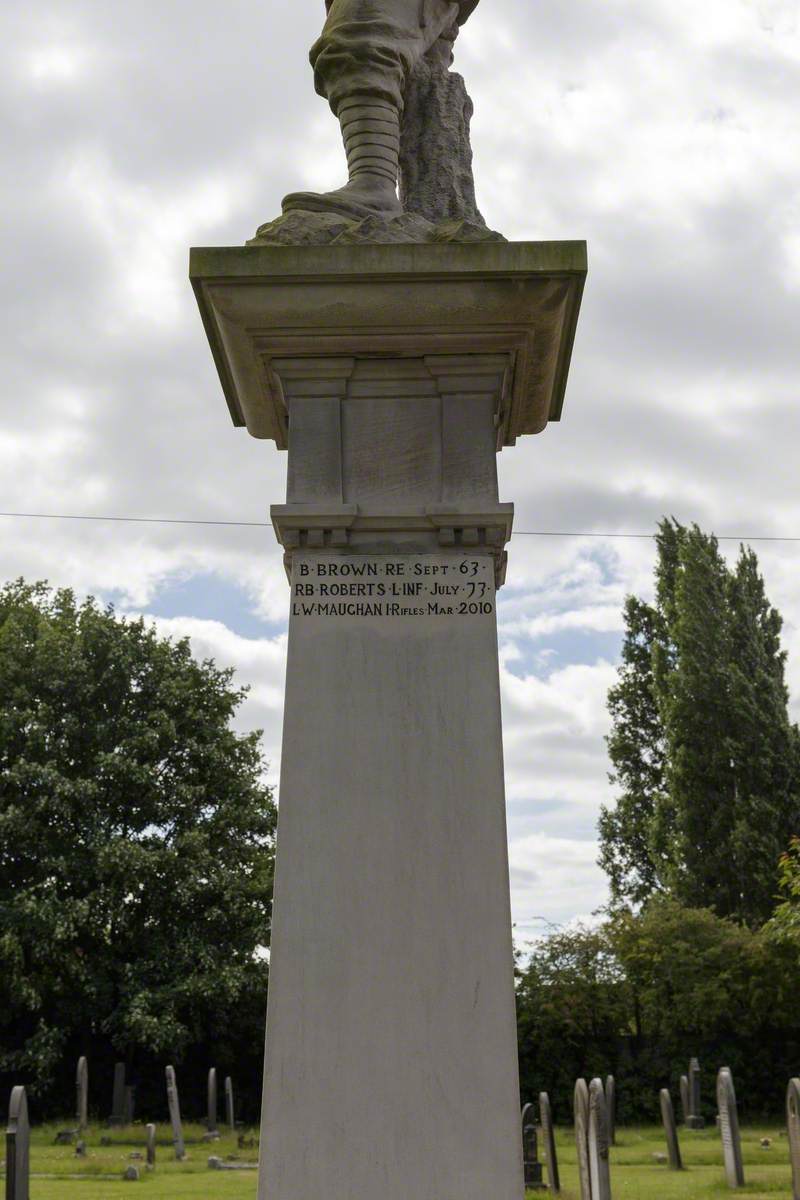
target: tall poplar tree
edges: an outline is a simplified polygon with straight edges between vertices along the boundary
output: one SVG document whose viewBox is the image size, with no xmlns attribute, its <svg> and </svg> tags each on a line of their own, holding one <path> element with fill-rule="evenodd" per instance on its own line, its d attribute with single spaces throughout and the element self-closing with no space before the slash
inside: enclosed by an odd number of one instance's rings
<svg viewBox="0 0 800 1200">
<path fill-rule="evenodd" d="M 800 828 L 800 734 L 788 719 L 784 653 L 780 646 L 781 616 L 768 602 L 754 552 L 743 547 L 733 570 L 723 560 L 714 536 L 664 520 L 657 535 L 656 597 L 653 606 L 631 596 L 625 604 L 626 632 L 618 681 L 608 695 L 613 728 L 608 742 L 614 782 L 621 788 L 615 808 L 604 808 L 600 819 L 601 863 L 609 875 L 614 901 L 641 904 L 657 892 L 667 892 L 682 902 L 754 925 L 766 920 L 774 909 L 778 860 Z"/>
</svg>

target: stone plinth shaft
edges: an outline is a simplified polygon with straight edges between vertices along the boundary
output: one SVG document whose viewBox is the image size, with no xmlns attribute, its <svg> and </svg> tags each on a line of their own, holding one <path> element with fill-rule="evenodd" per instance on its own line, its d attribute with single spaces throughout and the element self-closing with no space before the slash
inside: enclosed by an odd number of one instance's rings
<svg viewBox="0 0 800 1200">
<path fill-rule="evenodd" d="M 259 1200 L 523 1200 L 523 1180 L 501 732 L 495 590 L 502 582 L 514 508 L 498 500 L 495 452 L 559 418 L 585 271 L 585 250 L 580 244 L 492 246 L 346 246 L 193 251 L 192 278 L 233 420 L 289 451 L 286 503 L 271 508 L 291 587 L 289 639 L 261 1137 Z"/>
<path fill-rule="evenodd" d="M 261 1197 L 278 1200 L 321 1194 L 333 1200 L 379 1196 L 386 1200 L 522 1200 L 515 1022 L 492 555 L 448 555 L 294 555 L 263 1114 Z M 330 590 L 372 588 L 358 599 L 329 599 Z M 465 615 L 427 614 L 434 604 L 443 609 L 467 605 Z M 460 589 L 454 606 L 435 591 L 437 586 Z M 376 575 L 327 573 L 372 568 Z M 482 600 L 465 601 L 471 582 Z"/>
</svg>

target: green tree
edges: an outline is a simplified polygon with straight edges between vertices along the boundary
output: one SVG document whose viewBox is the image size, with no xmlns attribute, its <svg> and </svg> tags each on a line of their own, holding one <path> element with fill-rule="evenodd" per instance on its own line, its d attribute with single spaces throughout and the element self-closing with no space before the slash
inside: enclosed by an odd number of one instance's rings
<svg viewBox="0 0 800 1200">
<path fill-rule="evenodd" d="M 584 927 L 553 933 L 536 941 L 524 969 L 518 971 L 517 1004 L 521 1084 L 525 1101 L 536 1096 L 541 1089 L 558 1098 L 557 1118 L 564 1121 L 571 1110 L 572 1089 L 577 1075 L 593 1076 L 609 1070 L 616 1057 L 618 1037 L 625 1031 L 629 1013 L 625 980 L 605 927 L 594 929 Z"/>
<path fill-rule="evenodd" d="M 780 614 L 768 603 L 754 552 L 742 547 L 735 569 L 727 567 L 714 536 L 664 520 L 657 535 L 656 597 L 652 606 L 632 596 L 625 605 L 626 633 L 618 682 L 608 695 L 613 728 L 608 742 L 614 781 L 621 789 L 615 808 L 604 808 L 600 819 L 601 863 L 608 873 L 614 902 L 641 904 L 660 893 L 669 893 L 688 906 L 712 908 L 717 914 L 755 925 L 767 920 L 773 909 L 777 860 L 800 825 L 800 736 L 788 718 Z"/>
<path fill-rule="evenodd" d="M 245 693 L 231 686 L 232 671 L 193 659 L 188 642 L 165 640 L 141 620 L 123 620 L 91 599 L 79 605 L 71 592 L 17 582 L 0 590 L 0 1063 L 45 1095 L 67 1047 L 136 1058 L 180 1053 L 217 1036 L 234 1038 L 237 1014 L 257 1008 L 262 1021 L 267 974 L 262 948 L 269 938 L 275 808 L 264 778 L 258 733 L 237 734 L 230 723 Z"/>
</svg>

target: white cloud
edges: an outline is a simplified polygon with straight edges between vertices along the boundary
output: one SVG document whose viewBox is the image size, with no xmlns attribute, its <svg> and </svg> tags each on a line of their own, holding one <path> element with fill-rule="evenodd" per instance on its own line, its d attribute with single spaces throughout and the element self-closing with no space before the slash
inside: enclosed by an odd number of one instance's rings
<svg viewBox="0 0 800 1200">
<path fill-rule="evenodd" d="M 456 53 L 476 103 L 474 134 L 478 196 L 489 222 L 512 238 L 588 238 L 590 270 L 562 423 L 500 455 L 501 498 L 515 501 L 518 530 L 651 531 L 664 513 L 722 532 L 800 535 L 797 471 L 800 298 L 800 32 L 794 0 L 607 0 L 485 1 L 465 28 Z M 242 244 L 291 189 L 337 184 L 345 173 L 336 123 L 313 89 L 305 55 L 321 24 L 322 2 L 288 6 L 280 0 L 173 0 L 163 5 L 110 5 L 91 0 L 32 0 L 0 14 L 0 145 L 5 170 L 0 193 L 7 285 L 0 300 L 4 371 L 0 441 L 0 510 L 83 512 L 260 521 L 284 492 L 285 456 L 232 428 L 186 277 L 189 244 Z M 594 857 L 596 811 L 607 799 L 604 697 L 615 668 L 606 660 L 625 594 L 652 590 L 653 543 L 519 537 L 513 541 L 500 618 L 515 912 L 519 921 L 591 912 L 605 895 Z M 280 553 L 270 529 L 1 521 L 0 574 L 47 578 L 148 610 L 168 581 L 211 575 L 241 590 L 261 616 L 279 622 L 288 601 Z M 188 612 L 171 627 L 189 632 L 198 651 L 232 663 L 254 688 L 242 719 L 264 727 L 267 756 L 277 765 L 283 649 L 279 640 L 246 638 Z M 794 713 L 800 715 L 800 594 L 797 545 L 758 546 L 771 596 L 785 614 Z M 570 637 L 582 662 L 564 661 L 561 650 Z"/>
</svg>

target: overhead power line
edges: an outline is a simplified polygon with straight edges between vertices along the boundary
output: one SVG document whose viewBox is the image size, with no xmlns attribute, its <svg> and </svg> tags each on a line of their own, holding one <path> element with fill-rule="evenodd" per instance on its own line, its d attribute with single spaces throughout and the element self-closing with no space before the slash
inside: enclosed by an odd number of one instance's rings
<svg viewBox="0 0 800 1200">
<path fill-rule="evenodd" d="M 0 513 L 0 518 L 95 522 L 103 522 L 222 527 L 261 528 L 268 529 L 272 528 L 271 522 L 132 516 L 26 512 L 5 511 Z M 625 531 L 534 530 L 514 530 L 511 537 L 572 538 L 588 538 L 608 540 L 647 540 L 656 537 L 656 533 Z M 800 543 L 800 536 L 781 536 L 757 534 L 715 535 L 718 541 Z"/>
</svg>

